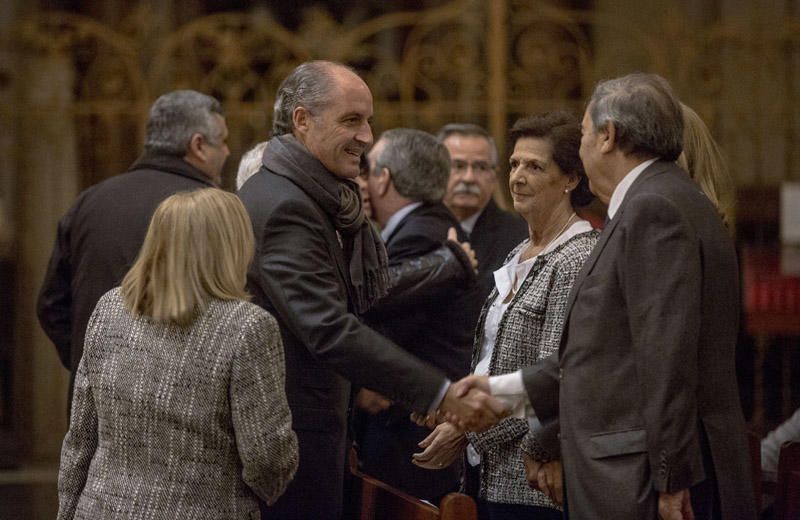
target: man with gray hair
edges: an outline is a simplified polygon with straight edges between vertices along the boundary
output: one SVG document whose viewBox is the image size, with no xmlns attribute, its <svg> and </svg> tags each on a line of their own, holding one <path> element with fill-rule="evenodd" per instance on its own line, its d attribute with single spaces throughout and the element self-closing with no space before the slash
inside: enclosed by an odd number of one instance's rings
<svg viewBox="0 0 800 520">
<path fill-rule="evenodd" d="M 449 229 L 459 229 L 458 222 L 442 202 L 450 171 L 450 159 L 446 148 L 430 134 L 417 130 L 399 128 L 384 132 L 368 154 L 369 170 L 367 186 L 375 218 L 382 230 L 381 235 L 386 245 L 390 267 L 426 254 L 440 247 L 447 239 Z M 380 302 L 367 313 L 366 318 L 369 324 L 412 354 L 440 369 L 453 381 L 468 374 L 472 348 L 472 335 L 482 301 L 476 295 L 477 286 L 455 280 L 425 294 L 407 295 L 400 306 Z M 409 409 L 395 404 L 387 410 L 365 417 L 359 451 L 364 471 L 415 496 L 437 503 L 441 497 L 457 488 L 460 475 L 460 463 L 432 472 L 411 464 L 411 456 L 430 431 L 409 421 Z"/>
<path fill-rule="evenodd" d="M 477 125 L 461 123 L 450 123 L 439 129 L 437 139 L 447 148 L 451 158 L 451 169 L 444 202 L 459 221 L 476 253 L 482 290 L 479 297 L 483 302 L 494 286 L 493 272 L 503 264 L 508 253 L 528 235 L 527 225 L 524 220 L 501 209 L 492 198 L 497 185 L 498 154 L 495 141 L 485 129 Z"/>
<path fill-rule="evenodd" d="M 584 519 L 746 519 L 756 518 L 745 428 L 737 387 L 734 358 L 740 303 L 738 264 L 732 241 L 713 204 L 675 162 L 683 147 L 683 118 L 681 106 L 667 81 L 654 74 L 633 74 L 597 84 L 583 119 L 580 153 L 593 193 L 608 206 L 609 221 L 572 288 L 559 353 L 519 372 L 490 378 L 471 377 L 461 384 L 490 384 L 493 394 L 513 396 L 521 391 L 544 427 L 539 437 L 549 454 L 562 453 L 568 517 Z M 557 418 L 560 425 L 560 437 L 551 426 Z M 536 476 L 535 462 L 529 470 Z"/>
<path fill-rule="evenodd" d="M 364 216 L 357 184 L 351 180 L 359 175 L 361 158 L 372 143 L 372 95 L 364 81 L 350 67 L 326 61 L 312 61 L 300 65 L 281 83 L 276 97 L 274 134 L 263 155 L 263 167 L 245 183 L 239 193 L 253 223 L 257 251 L 248 273 L 248 285 L 257 303 L 275 315 L 281 328 L 286 358 L 286 391 L 300 448 L 300 466 L 293 482 L 276 504 L 262 510 L 266 518 L 333 519 L 341 518 L 350 382 L 369 388 L 424 414 L 440 409 L 464 417 L 467 422 L 481 425 L 502 415 L 502 405 L 482 392 L 457 399 L 445 373 L 421 361 L 362 323 L 360 319 L 389 289 L 388 259 L 381 239 Z"/>
<path fill-rule="evenodd" d="M 85 331 L 90 316 L 99 298 L 106 292 L 119 284 L 137 256 L 154 211 L 160 202 L 176 192 L 218 186 L 224 163 L 229 154 L 226 142 L 228 131 L 220 104 L 215 98 L 190 90 L 180 90 L 161 95 L 151 107 L 146 128 L 144 152 L 126 173 L 112 177 L 82 192 L 59 222 L 55 243 L 37 304 L 37 313 L 41 326 L 55 345 L 63 365 L 74 374 L 82 355 Z"/>
</svg>

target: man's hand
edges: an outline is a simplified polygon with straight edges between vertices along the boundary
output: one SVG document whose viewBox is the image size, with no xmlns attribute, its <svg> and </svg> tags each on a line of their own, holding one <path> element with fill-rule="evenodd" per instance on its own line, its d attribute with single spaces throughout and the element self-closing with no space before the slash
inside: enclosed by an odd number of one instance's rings
<svg viewBox="0 0 800 520">
<path fill-rule="evenodd" d="M 538 472 L 538 483 L 539 489 L 549 497 L 552 501 L 558 505 L 563 505 L 563 477 L 561 461 L 555 460 L 542 465 Z"/>
<path fill-rule="evenodd" d="M 428 428 L 433 429 L 440 424 L 446 422 L 446 418 L 439 412 L 435 412 L 431 414 L 425 415 L 419 414 L 413 411 L 410 415 L 410 420 L 419 426 Z"/>
<path fill-rule="evenodd" d="M 487 394 L 491 394 L 489 382 L 489 377 L 485 375 L 468 375 L 452 385 L 456 390 L 456 397 L 464 397 L 471 389 L 476 389 Z"/>
<path fill-rule="evenodd" d="M 690 499 L 690 494 L 688 488 L 674 493 L 660 493 L 658 507 L 659 515 L 662 520 L 694 520 L 694 516 Z"/>
<path fill-rule="evenodd" d="M 543 465 L 540 461 L 535 460 L 531 455 L 524 451 L 522 451 L 523 462 L 524 466 L 526 479 L 530 488 L 536 490 L 541 490 L 539 486 L 538 479 L 539 472 Z"/>
<path fill-rule="evenodd" d="M 361 388 L 358 393 L 355 400 L 355 404 L 357 408 L 362 409 L 372 414 L 376 414 L 390 407 L 392 403 L 390 400 L 378 393 L 365 388 Z"/>
<path fill-rule="evenodd" d="M 412 454 L 412 463 L 418 466 L 428 469 L 441 469 L 449 466 L 455 462 L 463 453 L 468 441 L 464 433 L 456 426 L 450 423 L 442 423 L 435 428 L 433 432 L 418 444 L 424 451 Z"/>
<path fill-rule="evenodd" d="M 459 244 L 468 257 L 474 272 L 477 274 L 478 272 L 478 262 L 475 251 L 471 247 L 470 242 L 459 242 L 457 233 L 456 228 L 452 227 L 448 229 L 447 239 Z"/>
<path fill-rule="evenodd" d="M 445 414 L 448 421 L 454 423 L 461 429 L 467 431 L 483 431 L 494 425 L 509 414 L 501 402 L 487 393 L 474 388 L 465 391 L 460 390 L 457 383 L 449 386 L 440 407 L 440 411 Z M 457 397 L 457 391 L 461 396 Z"/>
</svg>

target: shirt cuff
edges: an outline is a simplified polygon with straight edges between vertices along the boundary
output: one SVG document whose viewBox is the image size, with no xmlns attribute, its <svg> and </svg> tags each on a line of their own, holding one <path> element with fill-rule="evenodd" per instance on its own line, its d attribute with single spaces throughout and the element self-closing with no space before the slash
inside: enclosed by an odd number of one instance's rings
<svg viewBox="0 0 800 520">
<path fill-rule="evenodd" d="M 451 383 L 450 379 L 446 379 L 441 386 L 439 391 L 435 397 L 428 410 L 428 415 L 432 414 L 436 412 L 440 406 Z"/>
<path fill-rule="evenodd" d="M 491 394 L 497 398 L 505 407 L 511 410 L 510 417 L 519 418 L 535 418 L 535 413 L 529 401 L 524 385 L 522 375 L 522 370 L 511 373 L 489 377 L 489 383 Z"/>
</svg>

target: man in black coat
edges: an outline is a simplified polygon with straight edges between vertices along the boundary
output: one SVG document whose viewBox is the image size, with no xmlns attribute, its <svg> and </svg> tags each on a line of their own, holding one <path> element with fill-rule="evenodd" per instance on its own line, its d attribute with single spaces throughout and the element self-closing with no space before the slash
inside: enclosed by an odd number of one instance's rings
<svg viewBox="0 0 800 520">
<path fill-rule="evenodd" d="M 457 220 L 442 202 L 450 169 L 449 155 L 446 148 L 431 135 L 418 130 L 396 129 L 384 133 L 369 153 L 370 173 L 367 178 L 367 187 L 375 218 L 382 229 L 381 235 L 386 245 L 390 266 L 401 264 L 404 260 L 424 255 L 438 248 L 447 239 L 448 229 L 459 229 Z M 409 352 L 440 369 L 451 379 L 460 378 L 468 372 L 472 345 L 473 329 L 481 303 L 476 294 L 477 286 L 456 280 L 418 298 L 408 297 L 400 306 L 381 302 L 366 315 L 368 323 Z M 380 413 L 366 417 L 360 452 L 364 471 L 415 496 L 437 503 L 443 495 L 457 488 L 460 472 L 459 464 L 432 472 L 411 464 L 411 456 L 418 448 L 417 444 L 431 432 L 408 421 L 408 410 L 402 406 L 396 405 Z"/>
<path fill-rule="evenodd" d="M 482 285 L 481 300 L 485 300 L 494 286 L 493 272 L 502 265 L 508 253 L 528 235 L 527 225 L 524 220 L 499 208 L 492 197 L 497 185 L 497 174 L 498 156 L 494 140 L 484 128 L 471 124 L 447 124 L 438 132 L 437 139 L 447 148 L 451 158 L 451 170 L 444 202 L 453 213 L 469 236 L 469 241 L 477 256 L 479 273 Z"/>
<path fill-rule="evenodd" d="M 299 65 L 280 85 L 276 98 L 272 138 L 264 152 L 263 167 L 244 184 L 239 194 L 252 220 L 257 246 L 247 279 L 255 302 L 274 314 L 281 328 L 286 360 L 286 391 L 300 448 L 300 466 L 293 482 L 277 503 L 262 510 L 266 518 L 338 519 L 341 515 L 350 381 L 375 390 L 423 414 L 438 409 L 464 414 L 476 422 L 498 414 L 502 408 L 495 400 L 488 407 L 472 406 L 480 396 L 472 395 L 465 400 L 456 399 L 445 374 L 402 350 L 393 342 L 364 325 L 358 317 L 387 292 L 389 281 L 386 254 L 382 241 L 364 217 L 357 185 L 351 180 L 359 174 L 361 156 L 371 144 L 372 96 L 366 84 L 351 69 L 331 62 L 315 61 Z"/>
<path fill-rule="evenodd" d="M 71 382 L 82 355 L 85 330 L 90 316 L 99 298 L 106 292 L 119 284 L 137 256 L 154 211 L 159 203 L 176 192 L 218 186 L 224 163 L 229 153 L 226 143 L 228 132 L 219 102 L 211 97 L 192 90 L 181 90 L 162 95 L 151 107 L 147 124 L 144 153 L 131 167 L 129 171 L 106 180 L 82 192 L 58 224 L 56 240 L 37 304 L 37 313 L 41 326 L 55 345 L 62 364 L 72 372 Z"/>
</svg>

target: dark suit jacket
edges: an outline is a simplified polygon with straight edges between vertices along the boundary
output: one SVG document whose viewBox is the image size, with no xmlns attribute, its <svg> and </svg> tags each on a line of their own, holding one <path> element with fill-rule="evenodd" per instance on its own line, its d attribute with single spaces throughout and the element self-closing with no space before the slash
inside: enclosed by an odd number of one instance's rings
<svg viewBox="0 0 800 520">
<path fill-rule="evenodd" d="M 696 184 L 673 163 L 658 161 L 647 168 L 632 185 L 615 217 L 610 221 L 576 281 L 568 303 L 569 312 L 556 365 L 552 360 L 524 371 L 524 380 L 535 412 L 546 422 L 558 414 L 569 511 L 572 517 L 583 519 L 627 519 L 656 518 L 658 492 L 683 490 L 716 475 L 723 519 L 755 518 L 744 423 L 739 402 L 734 362 L 739 310 L 738 266 L 732 242 L 715 210 Z M 701 499 L 704 492 L 693 487 L 693 498 Z"/>
<path fill-rule="evenodd" d="M 475 284 L 466 283 L 463 279 L 452 279 L 448 284 L 438 288 L 434 294 L 423 294 L 415 299 L 412 295 L 404 299 L 401 305 L 378 305 L 365 316 L 370 324 L 417 357 L 439 368 L 454 382 L 468 373 L 471 353 L 472 336 L 482 302 L 478 298 Z M 449 227 L 461 230 L 458 221 L 442 203 L 434 204 L 425 203 L 413 210 L 400 222 L 386 242 L 390 267 L 400 265 L 406 260 L 422 256 L 439 248 L 446 239 Z M 462 231 L 459 237 L 461 241 L 468 240 Z"/>
<path fill-rule="evenodd" d="M 479 277 L 481 284 L 479 299 L 483 302 L 489 295 L 494 286 L 493 272 L 501 266 L 509 252 L 528 236 L 528 226 L 524 219 L 503 210 L 498 207 L 494 200 L 492 198 L 479 217 L 469 237 L 470 243 L 476 254 L 479 264 Z"/>
<path fill-rule="evenodd" d="M 38 297 L 37 312 L 41 326 L 55 345 L 62 363 L 74 375 L 82 355 L 85 330 L 91 313 L 101 296 L 119 284 L 138 254 L 155 208 L 165 199 L 176 192 L 215 186 L 207 176 L 180 158 L 155 154 L 144 154 L 126 173 L 112 177 L 82 192 L 59 222 L 55 243 L 43 284 Z"/>
<path fill-rule="evenodd" d="M 363 324 L 353 312 L 349 275 L 338 233 L 330 219 L 311 197 L 288 179 L 262 168 L 242 187 L 239 194 L 251 218 L 256 239 L 256 255 L 248 273 L 248 286 L 256 302 L 277 317 L 280 326 L 286 357 L 286 390 L 300 449 L 300 467 L 286 493 L 269 512 L 270 518 L 337 518 L 341 515 L 347 416 L 350 394 L 350 381 L 375 390 L 419 412 L 426 412 L 444 383 L 443 374 L 406 353 L 389 340 Z"/>
<path fill-rule="evenodd" d="M 457 279 L 417 298 L 406 298 L 402 304 L 378 305 L 366 315 L 368 322 L 407 351 L 441 369 L 454 382 L 468 373 L 471 353 L 472 335 L 480 308 L 477 284 Z M 396 405 L 386 411 L 364 418 L 364 435 L 360 443 L 360 453 L 364 471 L 415 496 L 437 502 L 446 493 L 457 489 L 460 470 L 459 464 L 437 471 L 432 471 L 420 468 L 411 463 L 411 455 L 419 450 L 417 443 L 431 433 L 429 429 L 419 427 L 409 421 L 407 408 Z M 447 237 L 449 227 L 460 229 L 457 220 L 442 203 L 424 203 L 412 211 L 399 223 L 386 242 L 390 266 L 400 265 L 405 260 L 422 256 L 440 247 Z M 462 232 L 459 240 L 467 240 Z"/>
</svg>

